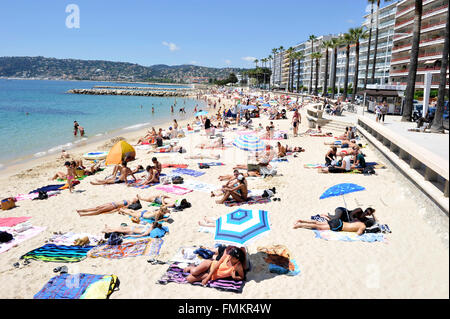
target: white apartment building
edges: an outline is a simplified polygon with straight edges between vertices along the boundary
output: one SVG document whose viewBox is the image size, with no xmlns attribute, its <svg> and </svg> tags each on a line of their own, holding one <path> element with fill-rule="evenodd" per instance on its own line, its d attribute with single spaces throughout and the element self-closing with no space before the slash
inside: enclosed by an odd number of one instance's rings
<svg viewBox="0 0 450 319">
<path fill-rule="evenodd" d="M 448 10 L 448 0 L 424 0 L 422 18 L 418 65 L 416 83 L 416 88 L 424 88 L 424 80 L 426 72 L 432 74 L 431 85 L 431 89 L 437 89 L 439 85 L 439 75 L 443 49 L 447 10 Z M 394 45 L 392 52 L 390 75 L 391 83 L 398 85 L 406 85 L 410 59 L 410 54 L 412 46 L 414 17 L 415 5 L 413 0 L 404 0 L 397 3 L 397 8 L 395 28 Z"/>
</svg>

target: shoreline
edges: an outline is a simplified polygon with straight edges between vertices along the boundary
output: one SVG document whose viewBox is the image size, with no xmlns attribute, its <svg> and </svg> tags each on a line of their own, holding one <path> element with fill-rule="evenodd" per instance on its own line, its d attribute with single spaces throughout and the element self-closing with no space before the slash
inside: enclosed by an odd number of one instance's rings
<svg viewBox="0 0 450 319">
<path fill-rule="evenodd" d="M 76 143 L 70 142 L 51 147 L 50 149 L 44 150 L 9 160 L 12 164 L 0 163 L 0 180 L 22 173 L 25 170 L 32 170 L 50 161 L 58 160 L 61 154 L 62 148 L 73 157 L 82 158 L 83 154 L 90 151 L 99 151 L 101 147 L 117 137 L 122 137 L 133 145 L 135 140 L 142 136 L 152 127 L 160 127 L 166 129 L 172 125 L 174 118 L 179 123 L 180 127 L 192 122 L 195 118 L 194 114 L 190 115 L 186 114 L 186 119 L 178 120 L 175 116 L 170 120 L 163 119 L 147 124 L 136 124 L 114 129 L 105 134 L 90 136 L 86 140 L 80 139 Z M 59 148 L 51 153 L 37 157 L 35 155 L 43 152 L 47 153 L 49 150 Z M 194 95 L 186 97 L 196 100 L 200 103 L 207 103 L 203 100 L 199 100 L 198 101 Z M 73 143 L 73 146 L 65 147 L 61 146 L 69 143 Z M 206 104 L 204 108 L 209 108 Z M 137 125 L 140 127 L 132 128 Z M 100 151 L 109 151 L 103 149 Z"/>
</svg>

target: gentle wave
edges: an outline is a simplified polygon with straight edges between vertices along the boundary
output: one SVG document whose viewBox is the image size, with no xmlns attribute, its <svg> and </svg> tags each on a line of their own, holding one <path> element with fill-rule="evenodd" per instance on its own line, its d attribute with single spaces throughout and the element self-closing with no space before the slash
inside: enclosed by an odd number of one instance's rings
<svg viewBox="0 0 450 319">
<path fill-rule="evenodd" d="M 140 128 L 151 124 L 152 123 L 148 122 L 146 123 L 142 123 L 127 127 L 124 128 L 124 130 L 131 130 Z"/>
<path fill-rule="evenodd" d="M 46 152 L 40 152 L 36 153 L 32 156 L 37 157 L 41 157 L 46 155 L 48 153 Z"/>
</svg>

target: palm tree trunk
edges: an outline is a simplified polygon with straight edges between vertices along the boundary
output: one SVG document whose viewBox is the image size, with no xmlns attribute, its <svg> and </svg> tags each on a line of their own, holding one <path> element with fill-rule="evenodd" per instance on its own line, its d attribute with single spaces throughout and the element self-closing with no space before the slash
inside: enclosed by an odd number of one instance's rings
<svg viewBox="0 0 450 319">
<path fill-rule="evenodd" d="M 352 99 L 352 103 L 356 102 L 355 101 L 356 96 L 358 87 L 359 67 L 359 56 L 360 44 L 359 39 L 356 43 L 356 51 L 355 64 L 354 81 Z"/>
<path fill-rule="evenodd" d="M 309 89 L 308 93 L 311 94 L 312 90 L 313 71 L 313 59 L 312 55 L 314 51 L 314 40 L 312 40 L 311 58 L 311 63 L 310 78 Z"/>
<path fill-rule="evenodd" d="M 443 122 L 444 102 L 445 95 L 447 82 L 447 70 L 449 63 L 449 38 L 450 34 L 449 27 L 449 10 L 447 10 L 447 20 L 445 34 L 445 39 L 442 58 L 440 74 L 440 81 L 438 94 L 437 105 L 433 122 L 431 128 L 431 132 L 443 132 L 444 130 Z"/>
<path fill-rule="evenodd" d="M 349 72 L 349 66 L 350 50 L 350 46 L 351 45 L 347 44 L 346 53 L 346 65 L 345 70 L 344 89 L 343 96 L 344 102 L 347 97 L 348 84 Z"/>
<path fill-rule="evenodd" d="M 300 60 L 297 60 L 297 93 L 299 93 L 299 88 L 300 84 L 299 86 L 300 80 Z"/>
<path fill-rule="evenodd" d="M 315 80 L 315 84 L 314 95 L 318 96 L 318 90 L 319 74 L 319 59 L 316 58 L 316 65 L 315 76 L 316 76 Z"/>
<path fill-rule="evenodd" d="M 291 82 L 291 92 L 294 92 L 294 76 L 295 64 L 295 60 L 292 60 L 292 73 L 291 77 L 292 75 Z"/>
<path fill-rule="evenodd" d="M 374 52 L 374 56 L 372 70 L 372 76 L 371 80 L 372 84 L 375 84 L 375 80 L 376 64 L 377 54 L 378 46 L 379 28 L 379 14 L 380 4 L 380 0 L 378 0 L 377 3 L 377 9 L 376 20 L 377 18 L 376 27 L 375 43 Z"/>
<path fill-rule="evenodd" d="M 409 69 L 406 92 L 405 97 L 405 102 L 402 115 L 402 121 L 411 121 L 411 117 L 412 113 L 416 79 L 417 74 L 418 60 L 420 37 L 421 21 L 423 9 L 423 5 L 422 0 L 415 0 L 415 11 L 414 15 L 413 36 L 412 47 L 411 52 Z"/>
<path fill-rule="evenodd" d="M 371 21 L 369 34 L 368 47 L 367 57 L 366 64 L 365 75 L 364 86 L 364 90 L 366 90 L 367 86 L 368 77 L 369 65 L 370 60 L 371 44 L 372 35 L 373 23 L 373 13 L 374 5 L 372 2 L 371 11 Z M 375 64 L 375 59 L 374 62 Z"/>
<path fill-rule="evenodd" d="M 328 75 L 329 57 L 329 53 L 328 48 L 325 48 L 326 51 L 325 56 L 325 69 L 323 89 L 323 95 L 324 97 L 327 93 L 328 87 Z"/>
<path fill-rule="evenodd" d="M 335 95 L 336 87 L 336 82 L 337 64 L 337 57 L 338 47 L 334 48 L 334 52 L 333 69 L 332 78 L 331 82 L 332 86 L 332 97 L 330 98 L 334 99 Z"/>
</svg>

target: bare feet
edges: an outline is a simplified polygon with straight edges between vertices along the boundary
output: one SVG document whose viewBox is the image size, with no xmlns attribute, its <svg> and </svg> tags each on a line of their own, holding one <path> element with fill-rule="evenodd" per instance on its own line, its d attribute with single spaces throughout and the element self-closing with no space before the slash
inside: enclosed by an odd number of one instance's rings
<svg viewBox="0 0 450 319">
<path fill-rule="evenodd" d="M 215 197 L 215 195 L 211 190 L 211 197 Z"/>
</svg>

